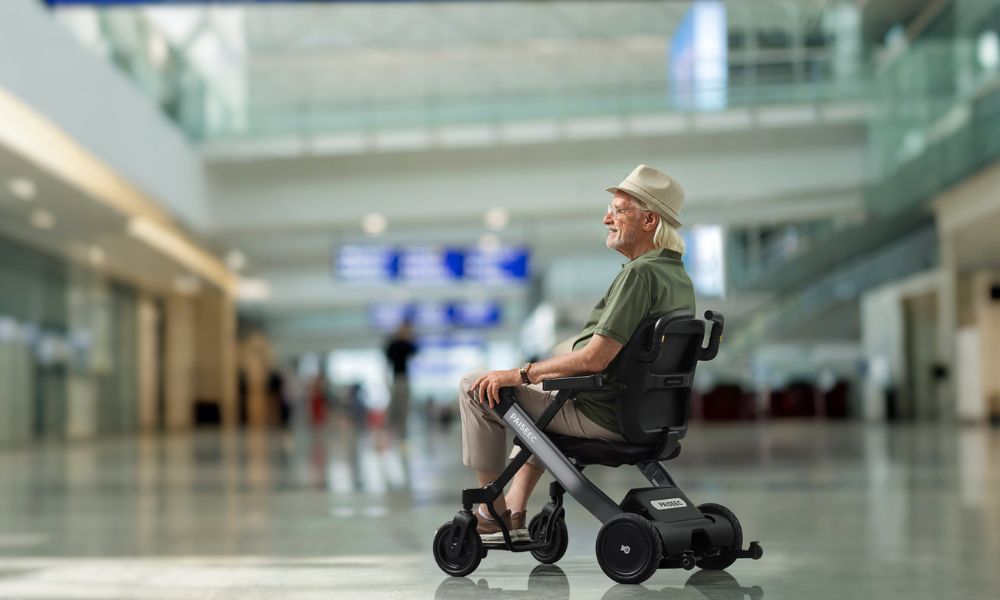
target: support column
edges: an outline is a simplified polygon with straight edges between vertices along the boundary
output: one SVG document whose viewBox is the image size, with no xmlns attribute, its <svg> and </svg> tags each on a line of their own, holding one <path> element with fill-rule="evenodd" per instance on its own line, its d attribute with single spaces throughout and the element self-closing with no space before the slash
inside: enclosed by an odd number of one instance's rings
<svg viewBox="0 0 1000 600">
<path fill-rule="evenodd" d="M 982 270 L 972 275 L 971 290 L 971 302 L 979 344 L 979 386 L 980 395 L 976 403 L 981 421 L 995 419 L 1000 415 L 1000 372 L 996 368 L 996 357 L 1000 355 L 1000 301 L 993 298 L 992 288 L 1000 284 L 1000 272 L 989 270 Z"/>
<path fill-rule="evenodd" d="M 267 381 L 273 361 L 269 343 L 267 339 L 259 333 L 254 333 L 241 340 L 239 346 L 239 366 L 246 381 L 247 420 L 250 427 L 264 427 L 275 424 L 277 420 L 276 407 L 271 405 L 267 392 Z"/>
<path fill-rule="evenodd" d="M 238 426 L 236 354 L 236 314 L 233 298 L 223 292 L 212 289 L 203 289 L 195 299 L 196 346 L 195 383 L 194 396 L 198 402 L 218 404 L 222 425 L 229 428 Z"/>
<path fill-rule="evenodd" d="M 138 301 L 137 310 L 137 353 L 138 423 L 140 430 L 154 430 L 160 425 L 157 407 L 157 398 L 159 382 L 159 373 L 157 365 L 159 342 L 159 310 L 151 297 L 141 296 Z"/>
<path fill-rule="evenodd" d="M 182 430 L 190 428 L 193 422 L 195 339 L 194 303 L 191 297 L 172 294 L 165 301 L 165 350 L 164 365 L 165 425 L 168 430 Z"/>
<path fill-rule="evenodd" d="M 959 418 L 958 393 L 958 366 L 955 360 L 958 350 L 958 275 L 955 257 L 955 246 L 953 236 L 942 230 L 939 218 L 938 223 L 939 253 L 940 257 L 940 283 L 938 303 L 938 336 L 937 361 L 947 369 L 947 377 L 937 385 L 938 399 L 938 406 L 942 408 L 942 415 L 949 419 Z"/>
</svg>

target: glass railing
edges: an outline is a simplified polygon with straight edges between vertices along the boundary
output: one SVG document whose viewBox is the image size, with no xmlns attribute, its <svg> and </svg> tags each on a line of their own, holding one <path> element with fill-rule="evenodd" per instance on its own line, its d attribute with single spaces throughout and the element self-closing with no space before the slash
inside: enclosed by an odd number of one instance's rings
<svg viewBox="0 0 1000 600">
<path fill-rule="evenodd" d="M 871 221 L 848 225 L 847 230 L 870 228 L 880 219 L 889 218 L 917 209 L 929 198 L 1000 157 L 1000 69 L 988 51 L 984 52 L 982 39 L 972 40 L 927 40 L 916 45 L 879 70 L 874 76 L 868 123 L 867 161 L 870 166 L 869 184 L 865 192 L 865 202 Z M 793 272 L 787 267 L 795 261 L 806 260 L 811 253 L 831 253 L 830 244 L 836 244 L 838 253 L 843 254 L 851 240 L 870 246 L 872 235 L 845 235 L 845 228 L 831 221 L 827 225 L 805 224 L 797 229 L 795 243 L 790 245 L 786 237 L 776 236 L 763 242 L 754 252 L 753 261 L 744 255 L 730 260 L 733 287 L 755 287 L 774 284 L 779 278 L 770 274 Z"/>
<path fill-rule="evenodd" d="M 207 140 L 378 133 L 387 130 L 413 130 L 472 125 L 495 126 L 526 121 L 556 121 L 718 111 L 777 105 L 811 105 L 863 101 L 871 95 L 871 81 L 860 64 L 846 66 L 832 39 L 806 40 L 800 32 L 788 32 L 785 47 L 742 46 L 725 49 L 725 55 L 682 55 L 670 49 L 669 35 L 637 52 L 635 61 L 594 52 L 590 46 L 607 40 L 579 40 L 586 56 L 559 59 L 540 54 L 536 64 L 520 65 L 494 57 L 480 69 L 466 69 L 459 75 L 420 59 L 412 72 L 394 72 L 391 65 L 401 61 L 406 49 L 386 48 L 389 59 L 375 51 L 360 49 L 361 58 L 341 58 L 337 52 L 325 56 L 329 66 L 313 90 L 302 82 L 312 73 L 307 69 L 288 74 L 255 62 L 252 45 L 240 55 L 227 58 L 226 76 L 210 75 L 196 63 L 197 42 L 181 50 L 169 44 L 142 11 L 95 11 L 87 28 L 99 33 L 77 36 L 117 65 L 194 140 Z M 358 72 L 358 61 L 372 65 L 372 72 Z M 344 71 L 342 83 L 326 74 Z M 293 91 L 284 90 L 293 78 Z"/>
<path fill-rule="evenodd" d="M 998 157 L 996 140 L 1000 135 L 997 125 L 998 110 L 997 103 L 1000 69 L 996 56 L 982 50 L 989 44 L 986 37 L 975 40 L 927 41 L 917 46 L 884 69 L 876 78 L 876 101 L 869 126 L 868 154 L 873 184 L 867 195 L 868 206 L 873 213 L 887 216 L 924 200 Z"/>
<path fill-rule="evenodd" d="M 867 95 L 866 83 L 856 82 L 849 85 L 832 82 L 787 82 L 738 87 L 700 88 L 699 93 L 711 94 L 722 99 L 722 105 L 714 108 L 678 107 L 669 95 L 667 82 L 632 80 L 612 86 L 568 82 L 546 89 L 514 90 L 499 84 L 489 91 L 461 92 L 426 91 L 421 95 L 385 98 L 374 92 L 368 97 L 339 102 L 331 101 L 309 104 L 263 106 L 257 105 L 245 108 L 238 114 L 212 122 L 203 122 L 202 127 L 188 131 L 202 139 L 233 137 L 258 137 L 287 134 L 317 135 L 482 124 L 487 125 L 546 120 L 560 121 L 585 118 L 626 118 L 630 116 L 666 113 L 710 112 L 775 105 L 818 104 L 863 101 Z"/>
</svg>

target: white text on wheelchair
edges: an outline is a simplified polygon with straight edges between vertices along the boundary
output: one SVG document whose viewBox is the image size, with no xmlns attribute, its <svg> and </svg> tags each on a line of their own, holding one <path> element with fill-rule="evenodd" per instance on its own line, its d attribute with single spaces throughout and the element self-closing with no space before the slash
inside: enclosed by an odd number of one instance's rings
<svg viewBox="0 0 1000 600">
<path fill-rule="evenodd" d="M 664 510 L 676 508 L 682 508 L 687 506 L 686 502 L 679 498 L 673 498 L 667 499 L 652 500 L 651 503 L 652 507 L 658 510 Z"/>
<path fill-rule="evenodd" d="M 521 420 L 517 415 L 509 411 L 505 418 L 513 425 L 514 425 L 526 443 L 535 443 L 538 439 L 537 435 L 528 424 Z"/>
</svg>

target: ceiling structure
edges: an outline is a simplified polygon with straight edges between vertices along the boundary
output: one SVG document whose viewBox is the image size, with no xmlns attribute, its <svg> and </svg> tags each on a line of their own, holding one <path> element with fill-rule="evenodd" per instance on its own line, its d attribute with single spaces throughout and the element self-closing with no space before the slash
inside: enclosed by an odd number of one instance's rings
<svg viewBox="0 0 1000 600">
<path fill-rule="evenodd" d="M 271 301 L 244 308 L 298 332 L 307 345 L 357 337 L 371 295 L 477 297 L 482 289 L 360 290 L 337 284 L 331 272 L 332 252 L 342 242 L 477 245 L 489 234 L 502 244 L 530 244 L 540 274 L 568 260 L 614 268 L 615 258 L 600 258 L 602 188 L 641 161 L 653 162 L 690 183 L 686 213 L 691 224 L 757 225 L 838 218 L 863 219 L 865 107 L 857 104 L 865 79 L 837 79 L 835 12 L 845 6 L 868 10 L 877 2 L 847 4 L 823 0 L 752 0 L 726 2 L 729 79 L 714 83 L 727 98 L 722 111 L 677 107 L 668 93 L 671 40 L 691 7 L 691 2 L 474 2 L 273 4 L 60 10 L 58 15 L 89 45 L 118 63 L 198 142 L 205 158 L 212 217 L 208 235 L 219 247 L 238 249 L 248 257 L 249 273 L 270 283 Z M 524 311 L 537 300 L 537 289 L 489 291 Z M 362 233 L 361 221 L 376 211 L 388 221 L 388 231 L 375 239 Z M 485 213 L 503 209 L 511 223 L 497 232 L 484 225 Z M 594 295 L 594 290 L 568 289 L 567 302 Z M 565 190 L 558 198 L 531 193 L 549 185 Z M 572 173 L 562 165 L 573 160 L 583 167 Z M 315 316 L 338 311 L 319 327 Z M 469 191 L 476 177 L 487 190 Z M 839 83 L 831 96 L 824 91 L 831 80 Z"/>
</svg>

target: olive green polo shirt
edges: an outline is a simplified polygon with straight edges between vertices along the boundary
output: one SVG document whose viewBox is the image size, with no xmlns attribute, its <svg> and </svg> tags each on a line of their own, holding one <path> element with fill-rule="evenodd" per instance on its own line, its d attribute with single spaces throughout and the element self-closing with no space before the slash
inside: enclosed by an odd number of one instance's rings
<svg viewBox="0 0 1000 600">
<path fill-rule="evenodd" d="M 648 252 L 624 264 L 608 290 L 594 308 L 581 332 L 573 342 L 573 350 L 583 348 L 595 333 L 611 338 L 625 345 L 641 322 L 647 318 L 682 309 L 695 310 L 695 298 L 692 283 L 685 270 L 679 253 L 664 249 L 657 249 Z M 618 432 L 615 392 L 584 391 L 577 394 L 575 405 L 587 418 L 611 431 Z M 614 383 L 619 357 L 616 356 L 602 373 L 606 383 Z"/>
</svg>

